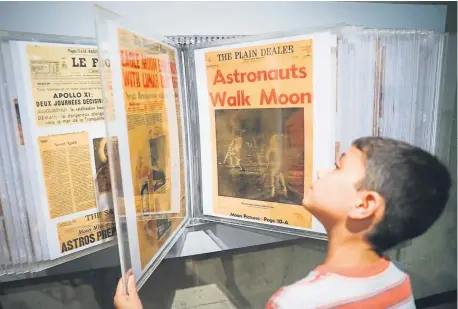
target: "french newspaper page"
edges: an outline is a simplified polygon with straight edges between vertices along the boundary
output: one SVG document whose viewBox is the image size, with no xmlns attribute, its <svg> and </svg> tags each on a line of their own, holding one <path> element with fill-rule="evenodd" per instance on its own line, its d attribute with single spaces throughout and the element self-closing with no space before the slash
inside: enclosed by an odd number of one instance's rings
<svg viewBox="0 0 458 309">
<path fill-rule="evenodd" d="M 97 48 L 89 45 L 40 43 L 34 42 L 15 42 L 12 46 L 13 61 L 17 72 L 16 83 L 18 90 L 19 122 L 22 132 L 22 141 L 26 150 L 30 180 L 34 188 L 33 193 L 38 202 L 37 215 L 43 221 L 50 260 L 74 253 L 113 239 L 116 233 L 109 180 L 109 175 L 104 118 L 104 108 L 101 90 Z"/>
</svg>

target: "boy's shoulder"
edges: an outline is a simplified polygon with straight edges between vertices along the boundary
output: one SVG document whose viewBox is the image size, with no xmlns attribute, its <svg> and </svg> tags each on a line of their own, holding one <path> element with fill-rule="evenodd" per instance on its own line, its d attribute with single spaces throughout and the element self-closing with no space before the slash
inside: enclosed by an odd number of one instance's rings
<svg viewBox="0 0 458 309">
<path fill-rule="evenodd" d="M 370 269 L 353 269 L 344 271 L 334 269 L 325 265 L 320 266 L 309 274 L 307 277 L 291 285 L 283 288 L 273 295 L 268 304 L 266 309 L 325 308 L 370 308 L 374 309 L 381 308 L 389 308 L 396 305 L 398 308 L 411 309 L 415 308 L 410 282 L 410 277 L 391 262 L 387 261 L 384 269 L 380 270 L 380 266 Z"/>
</svg>

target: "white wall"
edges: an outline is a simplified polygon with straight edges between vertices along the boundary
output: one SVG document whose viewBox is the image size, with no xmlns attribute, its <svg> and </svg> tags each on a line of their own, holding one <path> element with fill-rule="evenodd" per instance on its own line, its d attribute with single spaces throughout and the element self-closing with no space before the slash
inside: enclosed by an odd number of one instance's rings
<svg viewBox="0 0 458 309">
<path fill-rule="evenodd" d="M 124 2 L 104 2 L 100 4 L 119 14 L 141 20 L 155 28 L 154 31 L 166 35 L 189 34 L 256 34 L 316 25 L 329 25 L 342 22 L 370 27 L 389 28 L 421 28 L 441 31 L 445 30 L 446 5 L 416 5 L 396 4 L 332 2 L 197 2 Z M 93 2 L 66 2 L 0 2 L 0 30 L 8 30 L 52 34 L 95 37 L 93 13 Z"/>
</svg>

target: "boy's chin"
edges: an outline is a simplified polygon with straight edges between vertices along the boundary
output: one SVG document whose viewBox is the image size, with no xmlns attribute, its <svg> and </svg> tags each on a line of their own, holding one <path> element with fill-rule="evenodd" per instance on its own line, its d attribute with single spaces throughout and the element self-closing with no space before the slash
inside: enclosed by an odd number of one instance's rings
<svg viewBox="0 0 458 309">
<path fill-rule="evenodd" d="M 314 204 L 313 199 L 311 195 L 306 193 L 302 201 L 302 205 L 306 210 L 311 211 L 312 211 L 314 207 L 313 206 Z"/>
<path fill-rule="evenodd" d="M 320 206 L 313 198 L 311 195 L 305 195 L 303 201 L 302 200 L 302 205 L 311 215 L 315 217 L 321 222 L 320 218 L 325 217 L 329 216 L 328 215 L 327 211 L 321 207 Z"/>
</svg>

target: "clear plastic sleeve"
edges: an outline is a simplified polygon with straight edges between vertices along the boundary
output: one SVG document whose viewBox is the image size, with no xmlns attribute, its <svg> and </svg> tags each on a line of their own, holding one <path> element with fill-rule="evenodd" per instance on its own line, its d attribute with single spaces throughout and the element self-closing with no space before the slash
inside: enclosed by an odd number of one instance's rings
<svg viewBox="0 0 458 309">
<path fill-rule="evenodd" d="M 187 167 L 183 112 L 184 108 L 184 101 L 182 81 L 182 53 L 173 42 L 150 31 L 151 26 L 122 18 L 96 6 L 96 30 L 99 49 L 99 63 L 103 64 L 102 79 L 111 176 L 114 187 L 114 202 L 118 235 L 118 243 L 123 277 L 131 269 L 140 287 L 154 270 L 184 230 L 189 221 L 186 172 Z"/>
<path fill-rule="evenodd" d="M 335 156 L 336 66 L 336 32 L 344 30 L 339 26 L 316 28 L 226 40 L 192 45 L 185 49 L 189 115 L 192 122 L 191 142 L 192 152 L 201 155 L 192 159 L 192 179 L 203 189 L 192 193 L 193 217 L 197 220 L 214 221 L 291 234 L 320 238 L 325 238 L 324 229 L 314 218 L 301 207 L 302 198 L 317 170 L 332 167 Z M 293 72 L 297 69 L 302 70 L 298 76 Z"/>
</svg>

